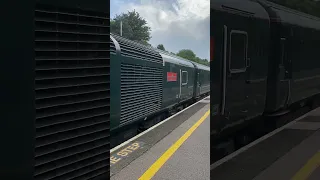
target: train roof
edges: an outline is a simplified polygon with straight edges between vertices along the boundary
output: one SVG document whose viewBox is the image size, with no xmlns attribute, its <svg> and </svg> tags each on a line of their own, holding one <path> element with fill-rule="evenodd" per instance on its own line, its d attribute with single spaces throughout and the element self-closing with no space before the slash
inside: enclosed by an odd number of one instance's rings
<svg viewBox="0 0 320 180">
<path fill-rule="evenodd" d="M 201 69 L 206 71 L 210 71 L 210 68 L 211 67 L 207 66 L 194 62 L 191 63 L 195 64 L 195 66 L 199 69 Z"/>
<path fill-rule="evenodd" d="M 168 56 L 175 59 L 175 60 L 179 60 L 179 62 L 187 62 L 189 66 L 190 67 L 191 67 L 190 64 L 190 62 L 192 66 L 193 65 L 192 67 L 199 68 L 197 69 L 202 69 L 208 71 L 210 71 L 210 67 L 208 66 L 203 65 L 195 62 L 193 61 L 188 60 L 178 56 L 165 51 L 164 51 L 157 49 L 155 50 L 157 51 L 161 54 L 159 55 L 164 55 L 165 57 L 169 57 Z M 169 62 L 176 63 L 172 61 L 171 61 L 167 61 Z"/>
<path fill-rule="evenodd" d="M 155 50 L 154 49 L 152 46 L 148 46 L 140 43 L 138 42 L 136 42 L 132 40 L 128 39 L 116 34 L 112 33 L 110 33 L 110 36 L 114 38 L 115 40 L 120 41 L 118 40 L 122 41 L 126 41 L 126 42 L 131 44 L 132 45 L 139 46 L 139 47 L 151 50 Z"/>
<path fill-rule="evenodd" d="M 196 65 L 199 69 L 202 69 L 207 70 L 209 67 L 191 61 L 172 54 L 165 51 L 160 50 L 151 46 L 147 46 L 137 42 L 121 37 L 121 36 L 110 33 L 110 50 L 111 52 L 120 51 L 121 55 L 134 57 L 136 58 L 140 58 L 144 60 L 153 61 L 159 63 L 170 62 L 170 63 L 182 65 L 188 67 L 193 67 L 193 69 Z"/>
<path fill-rule="evenodd" d="M 161 51 L 163 50 L 156 49 L 156 51 L 158 51 L 161 55 L 168 56 L 172 57 L 173 58 L 182 62 L 187 62 L 188 64 L 192 63 L 190 64 L 194 66 L 192 67 L 196 67 L 196 68 L 205 70 L 210 71 L 210 67 L 208 66 L 203 65 L 195 62 L 193 61 L 188 60 L 183 58 L 167 52 L 165 51 Z M 173 61 L 172 63 L 174 63 Z"/>
<path fill-rule="evenodd" d="M 158 49 L 154 49 L 158 52 L 159 52 L 162 57 L 164 61 L 165 62 L 169 62 L 175 64 L 177 64 L 189 67 L 194 67 L 194 65 L 189 61 L 180 57 L 169 53 Z"/>
<path fill-rule="evenodd" d="M 213 9 L 216 9 L 222 11 L 227 11 L 231 13 L 240 14 L 246 16 L 250 16 L 254 18 L 263 19 L 269 20 L 269 16 L 265 9 L 257 2 L 250 0 L 213 0 L 215 1 L 211 1 L 210 7 Z"/>
<path fill-rule="evenodd" d="M 281 5 L 264 0 L 257 0 L 260 2 L 271 9 L 276 12 L 280 19 L 277 19 L 283 23 L 288 23 L 292 25 L 295 25 L 308 28 L 316 29 L 320 29 L 320 18 L 314 16 L 295 10 L 285 7 Z"/>
<path fill-rule="evenodd" d="M 136 42 L 133 41 L 117 35 L 110 33 L 110 37 L 113 43 L 110 44 L 110 51 L 112 52 L 114 48 L 115 47 L 117 51 L 120 51 L 121 55 L 127 57 L 136 58 L 156 63 L 163 63 L 162 57 L 161 56 L 153 47 L 144 45 L 140 43 Z"/>
</svg>

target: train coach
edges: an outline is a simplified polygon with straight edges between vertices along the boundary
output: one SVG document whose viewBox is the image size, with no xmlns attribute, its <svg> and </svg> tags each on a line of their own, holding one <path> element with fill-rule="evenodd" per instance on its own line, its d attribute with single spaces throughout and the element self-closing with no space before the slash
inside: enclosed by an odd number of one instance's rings
<svg viewBox="0 0 320 180">
<path fill-rule="evenodd" d="M 114 34 L 111 34 L 110 56 L 111 60 L 111 69 L 110 76 L 111 80 L 110 84 L 111 88 L 111 109 L 110 113 L 111 121 L 111 147 L 112 147 L 136 135 L 139 131 L 144 130 L 159 122 L 174 113 L 184 108 L 204 96 L 210 94 L 210 68 L 206 66 L 195 63 L 166 52 L 134 42 Z"/>
<path fill-rule="evenodd" d="M 213 55 L 211 61 L 211 78 L 212 82 L 211 91 L 211 127 L 212 131 L 211 137 L 213 141 L 225 138 L 242 130 L 246 122 L 254 122 L 255 117 L 271 117 L 280 116 L 302 106 L 316 103 L 320 93 L 320 63 L 319 59 L 320 39 L 320 19 L 264 0 L 245 0 L 241 1 L 227 0 L 216 0 L 211 3 L 211 39 Z"/>
</svg>

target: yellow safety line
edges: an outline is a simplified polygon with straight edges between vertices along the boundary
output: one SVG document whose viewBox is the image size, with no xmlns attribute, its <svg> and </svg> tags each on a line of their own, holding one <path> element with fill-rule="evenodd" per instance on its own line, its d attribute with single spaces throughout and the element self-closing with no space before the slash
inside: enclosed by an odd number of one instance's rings
<svg viewBox="0 0 320 180">
<path fill-rule="evenodd" d="M 210 110 L 208 110 L 190 129 L 166 151 L 149 169 L 138 179 L 141 180 L 150 180 L 158 171 L 164 164 L 175 152 L 189 137 L 201 124 L 209 115 L 210 114 Z"/>
<path fill-rule="evenodd" d="M 309 159 L 307 163 L 293 176 L 292 180 L 306 180 L 317 167 L 320 166 L 320 151 L 318 151 L 313 157 Z"/>
</svg>

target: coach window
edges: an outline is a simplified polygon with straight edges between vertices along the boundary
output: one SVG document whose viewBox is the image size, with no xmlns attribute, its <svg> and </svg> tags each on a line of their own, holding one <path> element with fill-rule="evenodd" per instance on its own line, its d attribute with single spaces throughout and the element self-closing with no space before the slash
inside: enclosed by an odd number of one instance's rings
<svg viewBox="0 0 320 180">
<path fill-rule="evenodd" d="M 188 72 L 186 71 L 182 71 L 182 85 L 184 85 L 188 84 Z"/>
<path fill-rule="evenodd" d="M 229 59 L 230 57 L 229 63 L 230 67 L 229 65 L 230 71 L 231 73 L 244 72 L 246 71 L 247 63 L 246 64 L 247 56 L 247 45 L 248 47 L 247 41 L 248 37 L 246 32 L 241 31 L 237 31 L 233 30 L 230 35 L 230 54 Z"/>
</svg>

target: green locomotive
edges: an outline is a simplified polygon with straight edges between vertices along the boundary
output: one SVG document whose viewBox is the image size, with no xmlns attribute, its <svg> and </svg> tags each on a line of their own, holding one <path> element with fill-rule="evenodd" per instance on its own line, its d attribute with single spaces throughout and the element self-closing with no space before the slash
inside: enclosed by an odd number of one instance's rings
<svg viewBox="0 0 320 180">
<path fill-rule="evenodd" d="M 111 60 L 111 80 L 110 84 L 111 88 L 111 145 L 112 147 L 134 136 L 141 130 L 148 128 L 169 116 L 173 112 L 185 107 L 200 98 L 210 93 L 210 68 L 206 66 L 195 63 L 166 52 L 142 45 L 124 38 L 117 35 L 111 34 L 110 56 Z"/>
<path fill-rule="evenodd" d="M 216 0 L 211 3 L 210 19 L 212 52 L 211 63 L 211 82 L 212 86 L 211 111 L 211 144 L 213 148 L 221 148 L 217 144 L 223 142 L 225 147 L 226 142 L 239 146 L 248 143 L 248 138 L 263 134 L 268 129 L 276 128 L 277 124 L 273 124 L 275 118 L 297 110 L 304 106 L 316 107 L 320 98 L 320 65 L 319 61 L 320 35 L 320 18 L 316 17 L 264 0 L 245 0 L 241 1 L 227 0 Z M 211 164 L 217 159 L 211 156 Z M 251 131 L 246 130 L 251 126 L 256 128 L 250 128 Z"/>
</svg>

